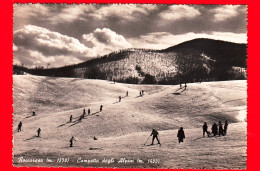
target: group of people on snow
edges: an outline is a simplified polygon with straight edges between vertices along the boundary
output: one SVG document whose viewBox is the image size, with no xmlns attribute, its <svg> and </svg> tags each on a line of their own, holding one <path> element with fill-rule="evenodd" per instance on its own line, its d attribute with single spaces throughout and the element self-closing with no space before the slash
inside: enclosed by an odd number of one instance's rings
<svg viewBox="0 0 260 171">
<path fill-rule="evenodd" d="M 203 137 L 205 137 L 205 132 L 208 136 L 209 138 L 212 134 L 214 136 L 218 135 L 221 136 L 225 136 L 227 133 L 228 123 L 226 119 L 224 126 L 224 127 L 223 129 L 223 125 L 220 120 L 218 126 L 214 121 L 214 125 L 213 123 L 211 130 L 212 130 L 211 134 L 208 130 L 208 127 L 206 122 L 204 123 L 203 128 Z"/>
<path fill-rule="evenodd" d="M 156 139 L 158 143 L 158 144 L 162 145 L 161 144 L 159 137 L 159 134 L 157 130 L 153 129 L 152 130 L 152 131 L 150 135 L 150 136 L 154 136 L 152 138 L 152 143 L 149 145 L 154 145 L 154 140 Z M 185 134 L 182 126 L 178 131 L 177 136 L 178 137 L 178 141 L 179 143 L 183 142 L 183 141 L 185 138 Z M 147 141 L 149 139 L 148 137 Z"/>
<path fill-rule="evenodd" d="M 225 136 L 227 133 L 228 123 L 226 119 L 224 126 L 224 129 L 223 126 L 220 120 L 218 125 L 215 123 L 213 124 L 211 130 L 212 128 L 212 133 L 209 132 L 208 129 L 207 123 L 205 122 L 203 126 L 203 137 L 205 137 L 205 133 L 210 137 L 211 135 L 214 136 L 218 135 L 221 136 Z M 183 128 L 184 127 L 180 127 L 180 129 L 179 129 L 177 134 L 178 140 L 179 143 L 183 142 L 185 138 L 185 134 Z M 154 139 L 156 139 L 159 145 L 160 144 L 161 144 L 158 136 L 159 136 L 158 130 L 157 132 L 155 129 L 153 129 L 151 135 L 149 136 L 153 136 L 151 145 L 155 144 L 154 143 Z"/>
</svg>

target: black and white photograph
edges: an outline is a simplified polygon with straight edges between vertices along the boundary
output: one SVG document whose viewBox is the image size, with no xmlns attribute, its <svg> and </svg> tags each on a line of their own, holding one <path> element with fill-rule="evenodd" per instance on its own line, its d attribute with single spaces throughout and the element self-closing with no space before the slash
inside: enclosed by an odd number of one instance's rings
<svg viewBox="0 0 260 171">
<path fill-rule="evenodd" d="M 94 168 L 151 168 L 174 169 L 247 169 L 247 5 L 192 5 L 170 4 L 50 4 L 15 3 L 13 9 L 13 167 L 71 167 Z"/>
</svg>

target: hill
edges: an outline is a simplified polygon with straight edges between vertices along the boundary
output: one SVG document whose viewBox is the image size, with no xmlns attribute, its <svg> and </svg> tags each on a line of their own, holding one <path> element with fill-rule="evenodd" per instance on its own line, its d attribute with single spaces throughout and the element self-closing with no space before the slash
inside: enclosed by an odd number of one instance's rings
<svg viewBox="0 0 260 171">
<path fill-rule="evenodd" d="M 187 90 L 181 89 L 177 86 L 159 85 L 136 85 L 117 83 L 101 80 L 93 80 L 74 78 L 65 78 L 43 77 L 28 75 L 14 75 L 13 93 L 14 121 L 13 133 L 14 139 L 14 165 L 19 166 L 27 165 L 42 166 L 110 167 L 161 168 L 205 168 L 218 169 L 237 168 L 244 169 L 246 165 L 246 112 L 246 81 L 234 81 L 198 83 L 188 84 Z M 202 138 L 201 126 L 206 121 L 209 126 L 218 121 L 228 120 L 230 124 L 227 137 Z M 94 159 L 113 158 L 117 160 L 122 157 L 140 159 L 147 161 L 152 158 L 161 160 L 159 164 L 122 164 L 114 163 L 110 164 L 80 163 L 75 162 L 79 159 Z M 22 157 L 27 158 L 45 158 L 56 159 L 60 157 L 70 157 L 70 163 L 19 163 L 17 158 Z M 152 128 L 159 130 L 162 147 L 156 146 L 143 146 Z M 186 135 L 185 144 L 178 144 L 176 139 L 177 129 L 183 125 Z M 85 117 L 82 121 L 78 122 L 79 117 L 82 113 L 83 108 L 91 108 L 91 115 Z M 68 148 L 70 136 L 76 137 L 75 147 Z M 20 121 L 24 122 L 22 132 L 16 132 L 17 125 Z M 39 126 L 42 130 L 41 138 L 34 137 Z M 70 115 L 73 115 L 73 123 L 68 123 Z M 144 90 L 144 96 L 139 96 L 139 90 Z M 118 103 L 118 96 L 123 96 L 122 101 Z M 102 103 L 103 111 L 99 113 L 99 107 Z M 31 116 L 32 111 L 36 111 L 36 116 Z M 93 141 L 94 135 L 99 140 Z M 125 97 L 126 90 L 130 96 Z"/>
<path fill-rule="evenodd" d="M 163 50 L 160 52 L 174 52 L 181 51 L 186 49 L 190 49 L 204 53 L 206 55 L 212 59 L 215 60 L 220 63 L 227 65 L 246 68 L 247 45 L 245 44 L 240 44 L 223 41 L 218 40 L 206 39 L 195 39 L 177 45 Z"/>
<path fill-rule="evenodd" d="M 180 82 L 214 81 L 227 80 L 246 79 L 246 44 L 239 44 L 216 40 L 206 39 L 196 39 L 159 51 L 154 50 L 134 49 L 123 50 L 118 52 L 116 52 L 78 64 L 59 68 L 44 69 L 42 68 L 29 69 L 21 66 L 14 66 L 14 73 L 20 74 L 24 72 L 36 75 L 59 77 L 70 77 L 96 79 L 110 80 L 114 80 L 118 82 L 152 84 L 156 83 L 161 84 L 177 84 Z"/>
</svg>

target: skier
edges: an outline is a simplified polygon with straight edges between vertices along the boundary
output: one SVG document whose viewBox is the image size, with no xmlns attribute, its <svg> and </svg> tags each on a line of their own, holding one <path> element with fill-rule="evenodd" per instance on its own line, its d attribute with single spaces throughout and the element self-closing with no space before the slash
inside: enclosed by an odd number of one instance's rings
<svg viewBox="0 0 260 171">
<path fill-rule="evenodd" d="M 144 90 L 142 90 L 142 95 L 144 95 Z"/>
<path fill-rule="evenodd" d="M 228 126 L 227 120 L 225 121 L 224 130 L 224 135 L 226 135 Z"/>
<path fill-rule="evenodd" d="M 36 116 L 36 114 L 33 110 L 32 115 L 32 116 Z"/>
<path fill-rule="evenodd" d="M 212 126 L 212 130 L 213 136 L 216 136 L 218 133 L 218 127 L 216 123 L 215 122 Z"/>
<path fill-rule="evenodd" d="M 177 137 L 178 137 L 179 143 L 183 142 L 183 139 L 185 139 L 185 134 L 183 128 L 184 127 L 181 127 L 178 132 Z"/>
<path fill-rule="evenodd" d="M 70 122 L 72 122 L 72 120 L 73 116 L 71 114 L 70 118 Z"/>
<path fill-rule="evenodd" d="M 154 139 L 156 138 L 159 145 L 160 143 L 160 142 L 158 138 L 159 133 L 154 129 L 153 128 L 151 135 L 150 136 L 154 135 L 153 136 L 151 145 L 155 144 L 154 143 Z"/>
<path fill-rule="evenodd" d="M 218 124 L 219 128 L 219 136 L 222 135 L 223 136 L 224 135 L 223 132 L 223 126 L 220 120 L 219 122 L 219 126 Z"/>
<path fill-rule="evenodd" d="M 39 127 L 37 131 L 36 131 L 38 135 L 37 136 L 37 137 L 41 137 L 40 136 L 41 129 Z"/>
<path fill-rule="evenodd" d="M 88 109 L 88 115 L 90 115 L 90 109 Z"/>
<path fill-rule="evenodd" d="M 86 113 L 85 108 L 83 110 L 83 118 L 84 118 Z"/>
<path fill-rule="evenodd" d="M 22 124 L 21 120 L 20 123 L 18 125 L 18 132 L 21 132 Z"/>
<path fill-rule="evenodd" d="M 74 137 L 72 135 L 72 138 L 70 140 L 70 147 L 73 147 L 73 141 L 76 141 Z"/>
<path fill-rule="evenodd" d="M 121 102 L 121 96 L 119 96 L 119 102 Z"/>
<path fill-rule="evenodd" d="M 203 126 L 203 137 L 205 137 L 205 131 L 207 134 L 209 138 L 209 134 L 207 130 L 208 128 L 206 121 Z"/>
<path fill-rule="evenodd" d="M 128 95 L 128 90 L 126 93 L 126 98 Z"/>
<path fill-rule="evenodd" d="M 100 109 L 100 113 L 102 110 L 103 106 L 101 104 Z"/>
</svg>

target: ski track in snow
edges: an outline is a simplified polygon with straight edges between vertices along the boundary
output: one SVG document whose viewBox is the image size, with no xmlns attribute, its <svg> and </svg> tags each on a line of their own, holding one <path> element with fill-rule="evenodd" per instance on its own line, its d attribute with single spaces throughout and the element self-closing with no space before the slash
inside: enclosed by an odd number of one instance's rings
<svg viewBox="0 0 260 171">
<path fill-rule="evenodd" d="M 117 83 L 115 84 L 109 81 L 68 78 L 56 78 L 27 75 L 20 76 L 14 75 L 13 93 L 14 105 L 13 124 L 14 145 L 13 149 L 15 166 L 23 166 L 29 163 L 17 163 L 17 158 L 21 156 L 30 158 L 37 157 L 51 158 L 68 157 L 74 162 L 67 164 L 51 163 L 43 165 L 39 163 L 30 163 L 30 165 L 40 166 L 106 167 L 159 168 L 186 168 L 227 169 L 231 168 L 246 169 L 246 96 L 246 81 L 232 81 L 197 83 L 188 84 L 187 90 L 179 89 L 179 85 L 136 85 Z M 109 164 L 97 164 L 75 163 L 79 157 L 86 159 L 120 158 L 135 159 L 139 158 L 145 161 L 149 159 L 160 159 L 159 164 L 121 164 L 117 163 Z M 228 135 L 223 137 L 202 138 L 202 128 L 203 122 L 207 122 L 210 131 L 213 122 L 223 121 L 227 120 L 231 123 L 228 128 Z M 159 130 L 162 146 L 145 146 L 144 143 L 150 134 L 152 128 Z M 177 142 L 177 132 L 180 126 L 184 127 L 186 138 L 182 145 Z M 84 109 L 91 108 L 91 114 L 78 123 L 78 119 Z M 71 135 L 77 139 L 73 148 L 68 148 Z M 22 132 L 16 132 L 19 121 L 23 122 Z M 42 128 L 41 138 L 35 137 L 38 127 Z M 144 90 L 145 96 L 139 97 L 139 90 Z M 72 123 L 68 123 L 70 115 L 74 115 Z M 102 103 L 103 111 L 99 113 L 99 107 Z M 122 101 L 118 102 L 118 96 L 122 96 Z M 36 116 L 30 116 L 34 109 Z M 99 140 L 93 141 L 94 135 Z M 126 90 L 130 96 L 125 97 Z M 150 138 L 147 144 L 152 143 Z"/>
</svg>

